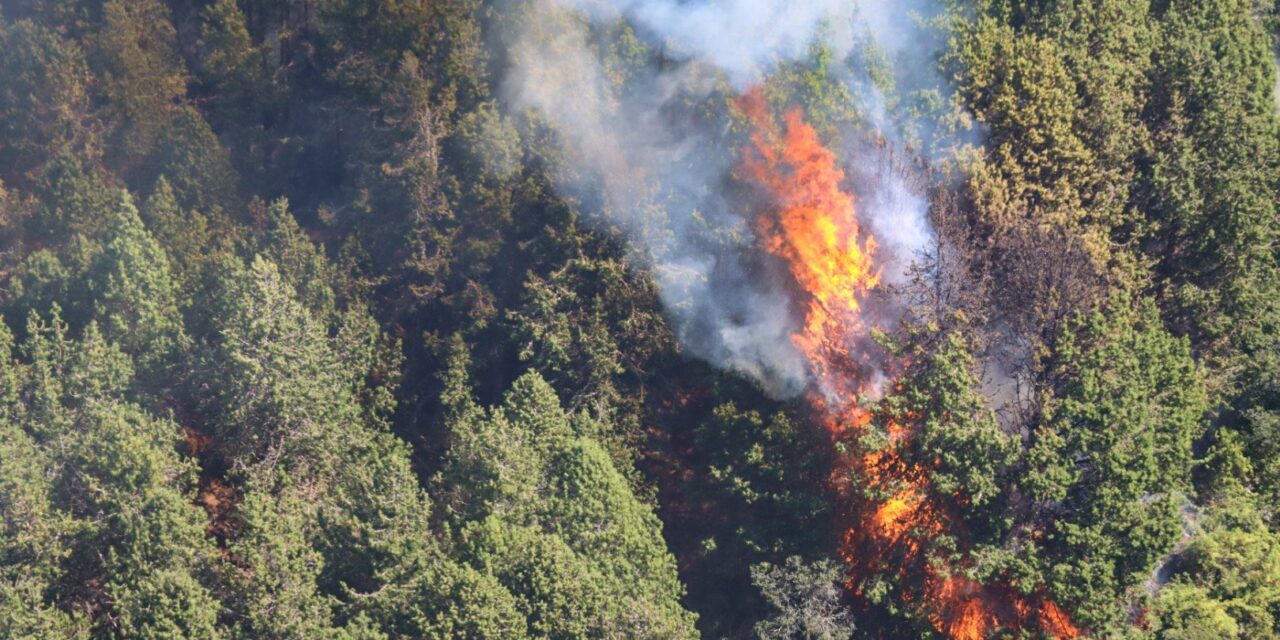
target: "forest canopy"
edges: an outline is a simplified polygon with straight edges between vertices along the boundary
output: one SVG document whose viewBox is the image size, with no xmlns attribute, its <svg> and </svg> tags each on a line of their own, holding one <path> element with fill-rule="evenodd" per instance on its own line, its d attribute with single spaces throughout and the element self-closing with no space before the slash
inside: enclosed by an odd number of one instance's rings
<svg viewBox="0 0 1280 640">
<path fill-rule="evenodd" d="M 909 638 L 975 640 L 987 638 L 1280 639 L 1280 3 L 1260 0 L 3 0 L 0 4 L 0 638 Z"/>
</svg>

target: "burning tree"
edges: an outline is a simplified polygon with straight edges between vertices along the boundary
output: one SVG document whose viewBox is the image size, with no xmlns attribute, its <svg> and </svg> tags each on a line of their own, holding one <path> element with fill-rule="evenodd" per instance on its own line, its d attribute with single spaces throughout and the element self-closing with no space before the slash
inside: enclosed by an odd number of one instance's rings
<svg viewBox="0 0 1280 640">
<path fill-rule="evenodd" d="M 810 397 L 812 408 L 827 429 L 839 456 L 829 479 L 840 502 L 844 530 L 840 552 L 846 566 L 846 586 L 851 595 L 862 600 L 882 599 L 886 576 L 895 575 L 895 599 L 948 638 L 980 640 L 996 629 L 1037 629 L 1054 638 L 1074 638 L 1080 634 L 1057 604 L 998 575 L 979 581 L 965 525 L 965 512 L 991 504 L 1002 490 L 995 476 L 1016 454 L 1016 444 L 998 428 L 991 413 L 972 391 L 975 386 L 964 345 L 956 337 L 921 363 L 880 347 L 872 340 L 864 307 L 870 292 L 880 284 L 881 272 L 875 263 L 876 239 L 860 228 L 853 196 L 841 186 L 846 176 L 798 107 L 787 111 L 779 129 L 759 88 L 740 98 L 736 106 L 754 128 L 743 156 L 742 173 L 765 189 L 775 205 L 756 225 L 764 249 L 785 263 L 805 304 L 803 324 L 792 340 L 807 359 L 816 387 Z M 882 393 L 887 370 L 897 378 L 886 398 L 869 406 L 859 400 Z M 962 439 L 979 462 L 956 459 L 955 439 Z"/>
</svg>

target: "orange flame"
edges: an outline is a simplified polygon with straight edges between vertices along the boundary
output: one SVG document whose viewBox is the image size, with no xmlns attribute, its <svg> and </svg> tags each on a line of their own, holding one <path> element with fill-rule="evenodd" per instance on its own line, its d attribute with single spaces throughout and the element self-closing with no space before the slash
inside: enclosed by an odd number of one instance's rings
<svg viewBox="0 0 1280 640">
<path fill-rule="evenodd" d="M 751 89 L 737 101 L 737 107 L 753 126 L 750 146 L 743 152 L 742 173 L 767 190 L 777 209 L 759 219 L 757 226 L 764 250 L 784 261 L 807 302 L 803 326 L 791 339 L 806 357 L 821 393 L 812 397 L 813 406 L 835 441 L 849 443 L 870 424 L 872 416 L 857 403 L 872 370 L 859 347 L 868 332 L 860 308 L 867 295 L 881 280 L 873 261 L 877 243 L 860 229 L 853 196 L 840 187 L 845 178 L 834 153 L 826 148 L 799 108 L 786 111 L 781 131 L 771 115 L 761 90 Z M 1035 626 L 1057 639 L 1080 637 L 1065 613 L 1052 602 L 1036 600 L 1001 587 L 988 587 L 958 575 L 957 567 L 939 568 L 924 560 L 924 549 L 931 538 L 955 528 L 945 505 L 938 502 L 928 485 L 929 470 L 901 455 L 913 435 L 911 417 L 887 420 L 888 443 L 879 449 L 843 455 L 832 474 L 832 484 L 852 525 L 845 530 L 840 554 L 850 571 L 849 587 L 854 588 L 859 577 L 892 565 L 900 572 L 919 571 L 923 576 L 923 592 L 902 596 L 923 606 L 922 612 L 940 633 L 957 640 L 981 640 L 996 628 Z M 852 478 L 861 480 L 861 487 L 853 487 Z M 878 500 L 866 495 L 889 496 Z"/>
<path fill-rule="evenodd" d="M 780 208 L 776 217 L 762 217 L 758 223 L 765 250 L 784 259 L 796 281 L 809 298 L 803 330 L 792 339 L 808 358 L 826 392 L 838 398 L 853 398 L 859 391 L 856 377 L 844 374 L 858 363 L 851 361 L 850 339 L 864 333 L 859 313 L 860 299 L 879 282 L 879 273 L 873 269 L 871 257 L 876 245 L 870 236 L 862 241 L 852 196 L 839 187 L 844 177 L 834 154 L 823 146 L 815 130 L 805 122 L 800 108 L 787 112 L 785 131 L 780 133 L 770 117 L 761 91 L 752 90 L 739 103 L 755 127 L 752 137 L 754 148 L 744 155 L 743 168 L 748 175 L 768 190 Z"/>
</svg>

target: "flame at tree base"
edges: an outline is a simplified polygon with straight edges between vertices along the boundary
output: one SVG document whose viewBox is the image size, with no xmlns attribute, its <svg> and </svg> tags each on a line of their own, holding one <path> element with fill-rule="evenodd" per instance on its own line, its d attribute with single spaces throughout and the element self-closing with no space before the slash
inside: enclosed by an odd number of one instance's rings
<svg viewBox="0 0 1280 640">
<path fill-rule="evenodd" d="M 874 416 L 857 403 L 876 370 L 863 347 L 868 332 L 860 309 L 869 291 L 881 282 L 873 261 L 875 239 L 860 229 L 853 197 L 841 187 L 845 174 L 798 108 L 787 111 L 780 131 L 760 90 L 754 88 L 736 101 L 739 110 L 753 126 L 750 146 L 743 152 L 742 173 L 767 190 L 777 209 L 759 219 L 757 227 L 764 250 L 783 260 L 807 302 L 802 327 L 792 341 L 805 354 L 819 391 L 810 400 L 840 454 L 830 479 L 845 523 L 839 553 L 848 569 L 848 587 L 857 596 L 860 581 L 893 567 L 904 583 L 924 585 L 901 594 L 902 601 L 919 612 L 938 632 L 957 640 L 980 640 L 997 629 L 1038 629 L 1056 639 L 1080 637 L 1066 614 L 1053 602 L 1034 595 L 1028 596 L 1002 585 L 988 586 L 962 576 L 959 566 L 938 567 L 938 559 L 929 560 L 929 543 L 958 529 L 948 510 L 955 507 L 937 498 L 930 485 L 931 469 L 901 455 L 913 437 L 912 416 Z M 887 444 L 869 452 L 858 441 L 873 420 L 886 425 Z"/>
</svg>

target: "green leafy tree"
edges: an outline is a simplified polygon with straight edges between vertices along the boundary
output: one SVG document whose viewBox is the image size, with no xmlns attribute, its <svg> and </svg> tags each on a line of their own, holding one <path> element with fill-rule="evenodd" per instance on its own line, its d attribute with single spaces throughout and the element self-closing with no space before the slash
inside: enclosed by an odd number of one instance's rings
<svg viewBox="0 0 1280 640">
<path fill-rule="evenodd" d="M 177 362 L 188 348 L 178 307 L 178 291 L 170 270 L 170 260 L 165 251 L 145 227 L 127 192 L 121 192 L 115 210 L 115 215 L 104 239 L 104 246 L 89 276 L 89 292 L 94 301 L 94 315 L 107 338 L 135 357 L 141 375 L 152 382 L 172 378 Z"/>
<path fill-rule="evenodd" d="M 1139 161 L 1148 153 L 1151 134 L 1143 118 L 1151 86 L 1152 54 L 1160 40 L 1149 2 L 1128 0 L 1090 0 L 1068 3 L 1012 3 L 1002 0 L 977 2 L 979 19 L 959 24 L 950 55 L 962 79 L 960 94 L 975 108 L 978 119 L 989 124 L 998 141 L 1008 140 L 1018 151 L 1012 156 L 995 146 L 992 161 L 980 170 L 973 184 L 977 192 L 987 197 L 986 209 L 1017 215 L 1016 207 L 1028 204 L 1024 197 L 1009 203 L 1011 193 L 1060 193 L 1039 207 L 1033 200 L 1027 214 L 1069 226 L 1086 237 L 1092 253 L 1100 260 L 1128 261 L 1129 256 L 1112 252 L 1104 242 L 1113 237 L 1127 242 L 1144 228 L 1132 204 Z M 1040 140 L 1063 146 L 1058 151 L 1040 148 Z M 1026 145 L 1016 143 L 1020 136 L 1030 136 Z"/>
<path fill-rule="evenodd" d="M 36 178 L 33 191 L 42 206 L 38 216 L 27 221 L 30 237 L 54 244 L 60 244 L 75 240 L 76 234 L 94 238 L 104 230 L 109 219 L 117 193 L 109 187 L 110 183 L 96 165 L 71 152 L 62 152 L 54 157 Z"/>
<path fill-rule="evenodd" d="M 229 127 L 253 127 L 261 116 L 255 109 L 271 96 L 264 95 L 270 88 L 265 77 L 266 61 L 264 52 L 256 46 L 248 29 L 246 17 L 236 0 L 217 0 L 202 9 L 200 30 L 202 45 L 198 64 L 195 68 L 197 75 L 214 101 L 212 109 L 214 121 Z"/>
<path fill-rule="evenodd" d="M 548 554 L 571 554 L 587 562 L 590 572 L 596 573 L 605 595 L 590 596 L 587 602 L 623 601 L 623 607 L 609 607 L 609 619 L 600 623 L 578 617 L 564 621 L 568 629 L 601 624 L 646 636 L 681 637 L 693 634 L 693 617 L 678 604 L 683 590 L 661 537 L 660 524 L 650 509 L 638 501 L 608 455 L 595 442 L 581 435 L 595 429 L 565 414 L 553 390 L 536 374 L 525 374 L 513 385 L 498 408 L 485 412 L 471 404 L 463 390 L 455 400 L 451 445 L 437 481 L 453 521 L 463 530 L 482 521 L 489 548 L 480 556 L 489 571 L 507 579 L 503 585 L 523 599 L 531 633 L 548 627 L 550 616 L 567 596 L 549 588 L 556 582 L 549 577 L 535 578 L 524 569 L 495 567 L 490 553 L 502 557 L 502 537 L 543 534 L 555 540 L 529 542 Z M 544 585 L 538 594 L 527 593 L 539 584 Z M 503 531 L 503 524 L 526 531 Z M 562 571 L 580 571 L 567 566 Z"/>
<path fill-rule="evenodd" d="M 1173 326 L 1193 338 L 1197 353 L 1209 364 L 1227 405 L 1225 428 L 1242 433 L 1255 462 L 1254 481 L 1276 496 L 1278 487 L 1275 461 L 1280 394 L 1276 373 L 1280 352 L 1275 326 L 1280 313 L 1276 294 L 1280 273 L 1275 247 L 1280 144 L 1275 107 L 1275 73 L 1269 36 L 1251 14 L 1251 3 L 1222 0 L 1202 3 L 1172 2 L 1164 19 L 1165 45 L 1158 55 L 1153 109 L 1158 117 L 1155 156 L 1149 173 L 1147 205 L 1158 227 L 1151 242 L 1165 305 Z"/>
<path fill-rule="evenodd" d="M 534 528 L 508 523 L 494 516 L 466 528 L 466 554 L 477 568 L 494 577 L 512 596 L 521 615 L 521 623 L 530 637 L 564 638 L 624 636 L 627 631 L 625 608 L 630 602 L 611 597 L 610 584 L 587 559 L 577 554 L 559 537 Z"/>
<path fill-rule="evenodd" d="M 169 8 L 159 0 L 110 0 L 102 6 L 101 29 L 96 38 L 96 50 L 91 62 L 101 82 L 100 90 L 107 102 L 106 113 L 115 130 L 110 150 L 129 168 L 147 155 L 179 109 L 179 101 L 186 93 L 186 68 L 177 48 L 177 34 L 171 22 Z"/>
<path fill-rule="evenodd" d="M 12 629 L 60 629 L 72 636 L 83 633 L 85 621 L 92 624 L 96 635 L 117 632 L 133 637 L 154 638 L 179 636 L 220 637 L 215 623 L 219 608 L 212 592 L 213 547 L 205 537 L 203 516 L 193 504 L 194 467 L 176 453 L 179 428 L 122 399 L 133 372 L 128 356 L 104 340 L 95 323 L 89 325 L 80 341 L 71 338 L 56 313 L 47 325 L 32 317 L 24 347 L 25 363 L 6 357 L 11 392 L 4 427 L 12 445 L 32 455 L 28 458 L 6 458 L 2 481 L 16 490 L 3 505 L 3 520 L 21 527 L 4 544 L 4 621 Z M 26 473 L 11 463 L 44 462 Z M 27 613 L 16 617 L 9 605 Z"/>
<path fill-rule="evenodd" d="M 968 190 L 986 225 L 1004 229 L 1023 220 L 1065 226 L 1089 238 L 1094 255 L 1103 258 L 1109 228 L 1088 224 L 1087 196 L 1095 191 L 1094 154 L 1074 125 L 1080 102 L 1075 83 L 1054 40 L 1031 33 L 1021 33 L 991 17 L 981 17 L 959 28 L 949 55 L 961 79 L 959 91 L 974 111 L 976 118 L 992 130 L 986 153 L 970 171 Z"/>
<path fill-rule="evenodd" d="M 327 476 L 332 474 L 352 431 L 333 427 L 359 418 L 359 408 L 352 395 L 363 380 L 363 372 L 346 370 L 325 325 L 300 303 L 293 288 L 283 279 L 276 265 L 258 256 L 247 268 L 234 257 L 223 261 L 217 283 L 204 308 L 212 324 L 204 336 L 200 366 L 208 392 L 205 411 L 214 419 L 216 437 L 228 460 L 239 466 L 274 465 L 283 461 L 289 468 L 300 465 Z"/>
<path fill-rule="evenodd" d="M 231 239 L 216 233 L 218 229 L 212 227 L 207 217 L 199 212 L 185 209 L 181 207 L 167 178 L 160 176 L 141 210 L 142 218 L 148 230 L 164 250 L 169 260 L 169 270 L 173 276 L 179 293 L 184 299 L 196 290 L 204 265 L 220 250 L 225 251 Z"/>
<path fill-rule="evenodd" d="M 220 216 L 238 204 L 238 177 L 231 164 L 230 156 L 200 112 L 188 105 L 176 110 L 157 135 L 153 149 L 139 169 L 126 175 L 132 184 L 149 186 L 161 175 L 168 177 L 179 203 L 186 207 L 207 212 L 211 215 Z"/>
<path fill-rule="evenodd" d="M 227 571 L 231 607 L 242 621 L 241 632 L 256 637 L 290 637 L 338 634 L 387 634 L 416 637 L 507 637 L 521 628 L 513 599 L 494 579 L 451 560 L 431 535 L 430 504 L 410 466 L 408 448 L 385 430 L 385 411 L 391 399 L 366 383 L 385 352 L 380 333 L 358 306 L 345 312 L 335 334 L 301 302 L 299 291 L 289 284 L 272 263 L 259 257 L 246 269 L 235 260 L 224 264 L 217 295 L 218 304 L 204 356 L 214 375 L 209 410 L 217 416 L 217 444 L 242 479 L 243 500 L 236 515 L 245 528 L 230 545 L 238 560 Z"/>
<path fill-rule="evenodd" d="M 1055 595 L 1074 609 L 1080 624 L 1097 629 L 1113 628 L 1124 620 L 1117 604 L 1125 591 L 1146 577 L 1159 557 L 1173 546 L 1181 532 L 1180 508 L 1191 491 L 1192 440 L 1201 433 L 1201 419 L 1207 408 L 1206 394 L 1185 338 L 1174 338 L 1164 328 L 1153 303 L 1120 295 L 1113 299 L 1105 311 L 1082 317 L 1058 344 L 1061 382 L 1056 397 L 1047 403 L 1042 424 L 1032 433 L 1031 458 L 1038 466 L 1027 469 L 1028 487 L 1043 523 L 1047 537 L 1036 560 L 1043 563 L 1043 577 Z"/>
<path fill-rule="evenodd" d="M 244 527 L 232 547 L 244 567 L 227 567 L 230 592 L 229 605 L 239 620 L 239 633 L 247 637 L 278 638 L 317 637 L 332 635 L 335 631 L 333 613 L 326 597 L 317 589 L 317 581 L 324 564 L 323 555 L 310 544 L 315 524 L 315 504 L 295 485 L 287 484 L 272 491 L 250 486 L 238 510 Z M 289 483 L 288 478 L 278 478 L 283 483 Z"/>
<path fill-rule="evenodd" d="M 960 325 L 943 329 L 935 325 L 909 326 L 897 343 L 887 343 L 896 360 L 909 363 L 883 399 L 871 407 L 871 421 L 852 442 L 842 443 L 850 455 L 878 461 L 867 472 L 850 474 L 851 490 L 865 499 L 861 519 L 848 530 L 855 546 L 845 547 L 860 563 L 853 573 L 856 587 L 887 616 L 886 621 L 899 620 L 899 633 L 932 634 L 936 623 L 935 603 L 917 599 L 940 569 L 991 585 L 1010 580 L 1009 543 L 1016 515 L 1015 481 L 1022 451 L 1018 440 L 1002 428 L 982 392 L 970 340 Z M 893 500 L 905 508 L 892 525 L 883 525 L 873 519 Z M 901 528 L 901 533 L 865 536 L 860 529 L 891 526 Z"/>
<path fill-rule="evenodd" d="M 61 564 L 70 553 L 63 535 L 75 525 L 73 519 L 58 510 L 55 501 L 51 453 L 21 426 L 26 412 L 18 405 L 20 387 L 25 383 L 25 371 L 14 359 L 12 334 L 0 322 L 0 356 L 3 360 L 4 417 L 0 424 L 0 633 L 12 637 L 57 636 L 71 638 L 88 638 L 90 621 L 81 613 L 60 608 L 47 598 L 60 574 Z"/>
<path fill-rule="evenodd" d="M 673 338 L 658 310 L 657 294 L 649 280 L 628 274 L 624 263 L 618 260 L 583 256 L 570 258 L 562 267 L 544 278 L 532 272 L 526 276 L 523 305 L 509 314 L 519 356 L 556 388 L 567 394 L 569 407 L 585 409 L 603 420 L 608 420 L 624 431 L 620 436 L 632 435 L 640 426 L 627 422 L 637 411 L 627 392 L 653 364 L 655 356 L 670 345 Z"/>
<path fill-rule="evenodd" d="M 285 281 L 294 288 L 304 305 L 320 318 L 325 319 L 335 312 L 334 287 L 337 277 L 321 248 L 312 243 L 289 210 L 287 200 L 281 199 L 273 202 L 267 207 L 265 229 L 258 243 L 259 252 L 278 266 Z"/>
<path fill-rule="evenodd" d="M 706 472 L 712 488 L 708 498 L 724 504 L 740 517 L 735 533 L 742 538 L 734 543 L 724 539 L 716 543 L 717 552 L 727 553 L 738 543 L 755 552 L 788 553 L 800 552 L 803 548 L 779 548 L 778 542 L 786 538 L 782 530 L 806 522 L 815 537 L 798 541 L 801 547 L 822 545 L 823 519 L 829 507 L 815 489 L 823 479 L 810 472 L 816 468 L 820 469 L 826 462 L 818 452 L 821 444 L 785 413 L 763 414 L 759 411 L 742 409 L 732 402 L 715 408 L 710 417 L 696 428 L 694 443 L 708 458 Z"/>
<path fill-rule="evenodd" d="M 1218 637 L 1220 638 L 1280 638 L 1280 589 L 1272 579 L 1280 569 L 1280 537 L 1268 525 L 1256 497 L 1245 492 L 1238 485 L 1224 493 L 1209 506 L 1203 529 L 1172 562 L 1172 582 L 1163 586 L 1155 599 L 1154 613 L 1159 625 L 1158 638 Z"/>
<path fill-rule="evenodd" d="M 991 543 L 1002 538 L 1006 531 L 1002 512 L 1009 500 L 1010 470 L 1018 456 L 1018 442 L 998 426 L 995 415 L 979 392 L 979 379 L 969 343 L 957 332 L 941 338 L 940 344 L 907 355 L 908 361 L 921 363 L 889 397 L 888 405 L 904 424 L 912 425 L 916 430 L 910 441 L 907 456 L 921 466 L 931 467 L 930 488 L 942 500 L 961 499 L 965 530 L 974 542 Z"/>
</svg>

